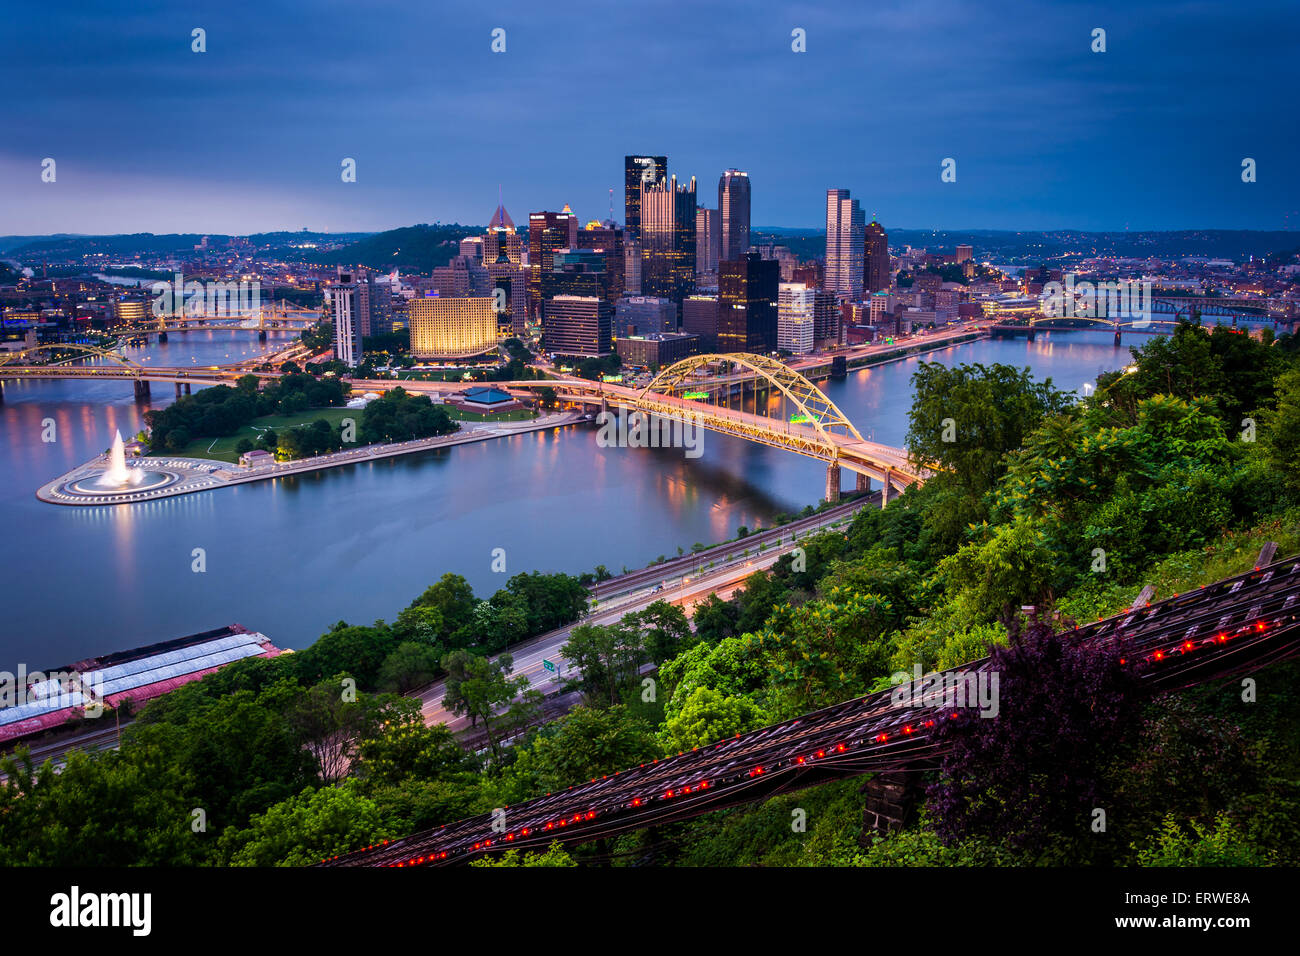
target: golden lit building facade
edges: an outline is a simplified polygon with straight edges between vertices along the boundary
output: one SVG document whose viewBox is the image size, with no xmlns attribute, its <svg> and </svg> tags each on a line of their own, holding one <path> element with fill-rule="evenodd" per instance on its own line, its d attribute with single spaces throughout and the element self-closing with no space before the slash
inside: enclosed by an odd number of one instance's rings
<svg viewBox="0 0 1300 956">
<path fill-rule="evenodd" d="M 495 349 L 497 341 L 498 318 L 492 297 L 450 297 L 426 296 L 412 298 L 407 306 L 412 355 L 418 359 L 463 359 L 483 354 Z"/>
</svg>

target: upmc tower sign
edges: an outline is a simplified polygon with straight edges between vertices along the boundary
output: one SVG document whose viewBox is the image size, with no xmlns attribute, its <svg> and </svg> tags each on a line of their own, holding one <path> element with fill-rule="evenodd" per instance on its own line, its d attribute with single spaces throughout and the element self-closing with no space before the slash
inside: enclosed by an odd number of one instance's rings
<svg viewBox="0 0 1300 956">
<path fill-rule="evenodd" d="M 630 156 L 625 156 L 625 241 L 639 241 L 641 220 L 641 189 L 643 183 L 653 185 L 664 185 L 667 180 L 667 156 Z"/>
</svg>

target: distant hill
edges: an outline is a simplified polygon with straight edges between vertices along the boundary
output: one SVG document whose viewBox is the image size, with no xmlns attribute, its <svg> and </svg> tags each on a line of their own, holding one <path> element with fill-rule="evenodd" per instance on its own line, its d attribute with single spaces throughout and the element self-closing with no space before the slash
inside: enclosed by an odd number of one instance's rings
<svg viewBox="0 0 1300 956">
<path fill-rule="evenodd" d="M 395 267 L 405 272 L 430 274 L 434 267 L 445 265 L 459 252 L 459 241 L 467 236 L 483 234 L 486 227 L 454 224 L 421 224 L 374 234 L 348 246 L 317 257 L 312 260 L 323 264 L 360 265 L 382 271 L 389 271 Z"/>
<path fill-rule="evenodd" d="M 164 234 L 138 233 L 102 236 L 64 235 L 41 237 L 10 237 L 23 240 L 5 251 L 8 256 L 30 265 L 45 262 L 78 262 L 88 255 L 103 254 L 114 257 L 129 258 L 139 255 L 189 255 L 206 235 L 211 245 L 218 248 L 225 246 L 232 236 L 222 234 Z M 330 234 L 300 231 L 254 234 L 247 237 L 251 246 L 263 250 L 267 247 L 283 246 L 290 254 L 287 258 L 301 259 L 316 249 L 291 249 L 292 245 L 334 246 L 343 243 L 350 243 L 369 234 L 359 233 Z"/>
<path fill-rule="evenodd" d="M 909 246 L 937 251 L 952 251 L 958 243 L 972 245 L 976 258 L 1000 261 L 1047 261 L 1070 255 L 1094 256 L 1178 258 L 1196 256 L 1241 261 L 1296 249 L 1300 235 L 1291 231 L 1213 230 L 1083 232 L 1075 230 L 1042 231 L 965 230 L 919 230 L 885 226 L 892 249 Z M 825 233 L 819 230 L 767 227 L 751 231 L 752 244 L 774 242 L 788 246 L 795 254 L 805 259 L 824 255 Z"/>
</svg>

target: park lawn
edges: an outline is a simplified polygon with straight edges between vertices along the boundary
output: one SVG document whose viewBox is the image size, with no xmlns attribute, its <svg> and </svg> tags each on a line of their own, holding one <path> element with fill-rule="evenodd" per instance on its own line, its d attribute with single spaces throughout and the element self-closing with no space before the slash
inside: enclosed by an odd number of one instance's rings
<svg viewBox="0 0 1300 956">
<path fill-rule="evenodd" d="M 310 423 L 323 417 L 333 427 L 337 427 L 345 417 L 354 419 L 360 428 L 362 410 L 342 407 L 329 407 L 308 410 L 290 415 L 275 415 L 261 417 L 240 428 L 232 435 L 215 438 L 205 437 L 193 441 L 180 450 L 154 453 L 154 456 L 202 458 L 238 463 L 238 456 L 234 449 L 240 440 L 246 438 L 255 443 L 261 431 L 271 427 L 275 431 Z"/>
<path fill-rule="evenodd" d="M 488 422 L 509 422 L 530 420 L 537 417 L 537 413 L 530 409 L 520 409 L 508 411 L 482 413 L 456 407 L 457 406 L 447 403 L 440 406 L 445 409 L 451 419 L 459 421 Z"/>
</svg>

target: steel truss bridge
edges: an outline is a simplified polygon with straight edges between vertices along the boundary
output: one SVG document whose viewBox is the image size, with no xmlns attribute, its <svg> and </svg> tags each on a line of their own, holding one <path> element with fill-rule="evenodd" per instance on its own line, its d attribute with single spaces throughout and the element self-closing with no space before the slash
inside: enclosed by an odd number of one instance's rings
<svg viewBox="0 0 1300 956">
<path fill-rule="evenodd" d="M 264 338 L 267 331 L 303 330 L 320 322 L 321 312 L 290 305 L 285 299 L 257 308 L 224 310 L 220 308 L 212 314 L 191 314 L 182 310 L 155 316 L 154 320 L 115 327 L 114 331 L 122 334 L 135 335 L 166 334 L 170 332 L 204 331 L 215 330 L 256 331 Z"/>
<path fill-rule="evenodd" d="M 264 377 L 277 377 L 275 373 L 257 373 L 252 371 L 254 365 L 285 360 L 262 356 L 252 361 L 217 367 L 155 367 L 140 365 L 118 352 L 93 346 L 68 343 L 50 343 L 15 352 L 0 353 L 0 402 L 3 398 L 2 384 L 4 379 L 55 379 L 126 380 L 134 382 L 136 398 L 146 398 L 150 395 L 149 382 L 170 382 L 176 384 L 178 396 L 183 387 L 187 394 L 194 385 L 205 386 L 234 383 L 245 374 L 258 374 Z M 34 364 L 32 360 L 38 356 L 71 351 L 72 356 L 43 364 Z M 90 365 L 76 364 L 85 359 L 101 359 L 105 364 Z M 288 355 L 292 347 L 279 355 Z"/>
<path fill-rule="evenodd" d="M 322 861 L 325 866 L 409 866 L 454 865 L 507 849 L 543 849 L 554 841 L 576 844 L 676 821 L 850 776 L 934 768 L 943 750 L 936 731 L 942 722 L 960 718 L 950 703 L 924 704 L 925 683 L 910 688 L 922 702 L 894 703 L 893 691 L 880 692 L 671 757 L 628 769 L 505 809 L 505 830 L 491 812 Z M 1151 605 L 1137 602 L 1130 611 L 1069 631 L 1070 640 L 1119 649 L 1121 665 L 1135 668 L 1144 695 L 1234 677 L 1296 654 L 1300 647 L 1297 599 L 1300 594 L 1300 557 L 1269 564 L 1270 547 L 1254 570 Z M 946 684 L 975 679 L 992 667 L 987 658 L 922 679 L 944 678 Z"/>
<path fill-rule="evenodd" d="M 804 455 L 827 463 L 827 501 L 838 501 L 842 468 L 858 475 L 857 490 L 867 490 L 869 478 L 882 484 L 882 504 L 887 504 L 892 490 L 901 490 L 924 481 L 929 472 L 912 463 L 906 450 L 864 439 L 856 427 L 820 389 L 800 373 L 771 358 L 749 353 L 696 355 L 665 368 L 643 389 L 576 378 L 497 383 L 499 387 L 517 390 L 551 387 L 562 400 L 647 414 L 669 422 L 689 424 Z M 781 408 L 781 419 L 744 410 L 747 387 L 757 409 L 757 392 L 762 391 Z"/>
</svg>

